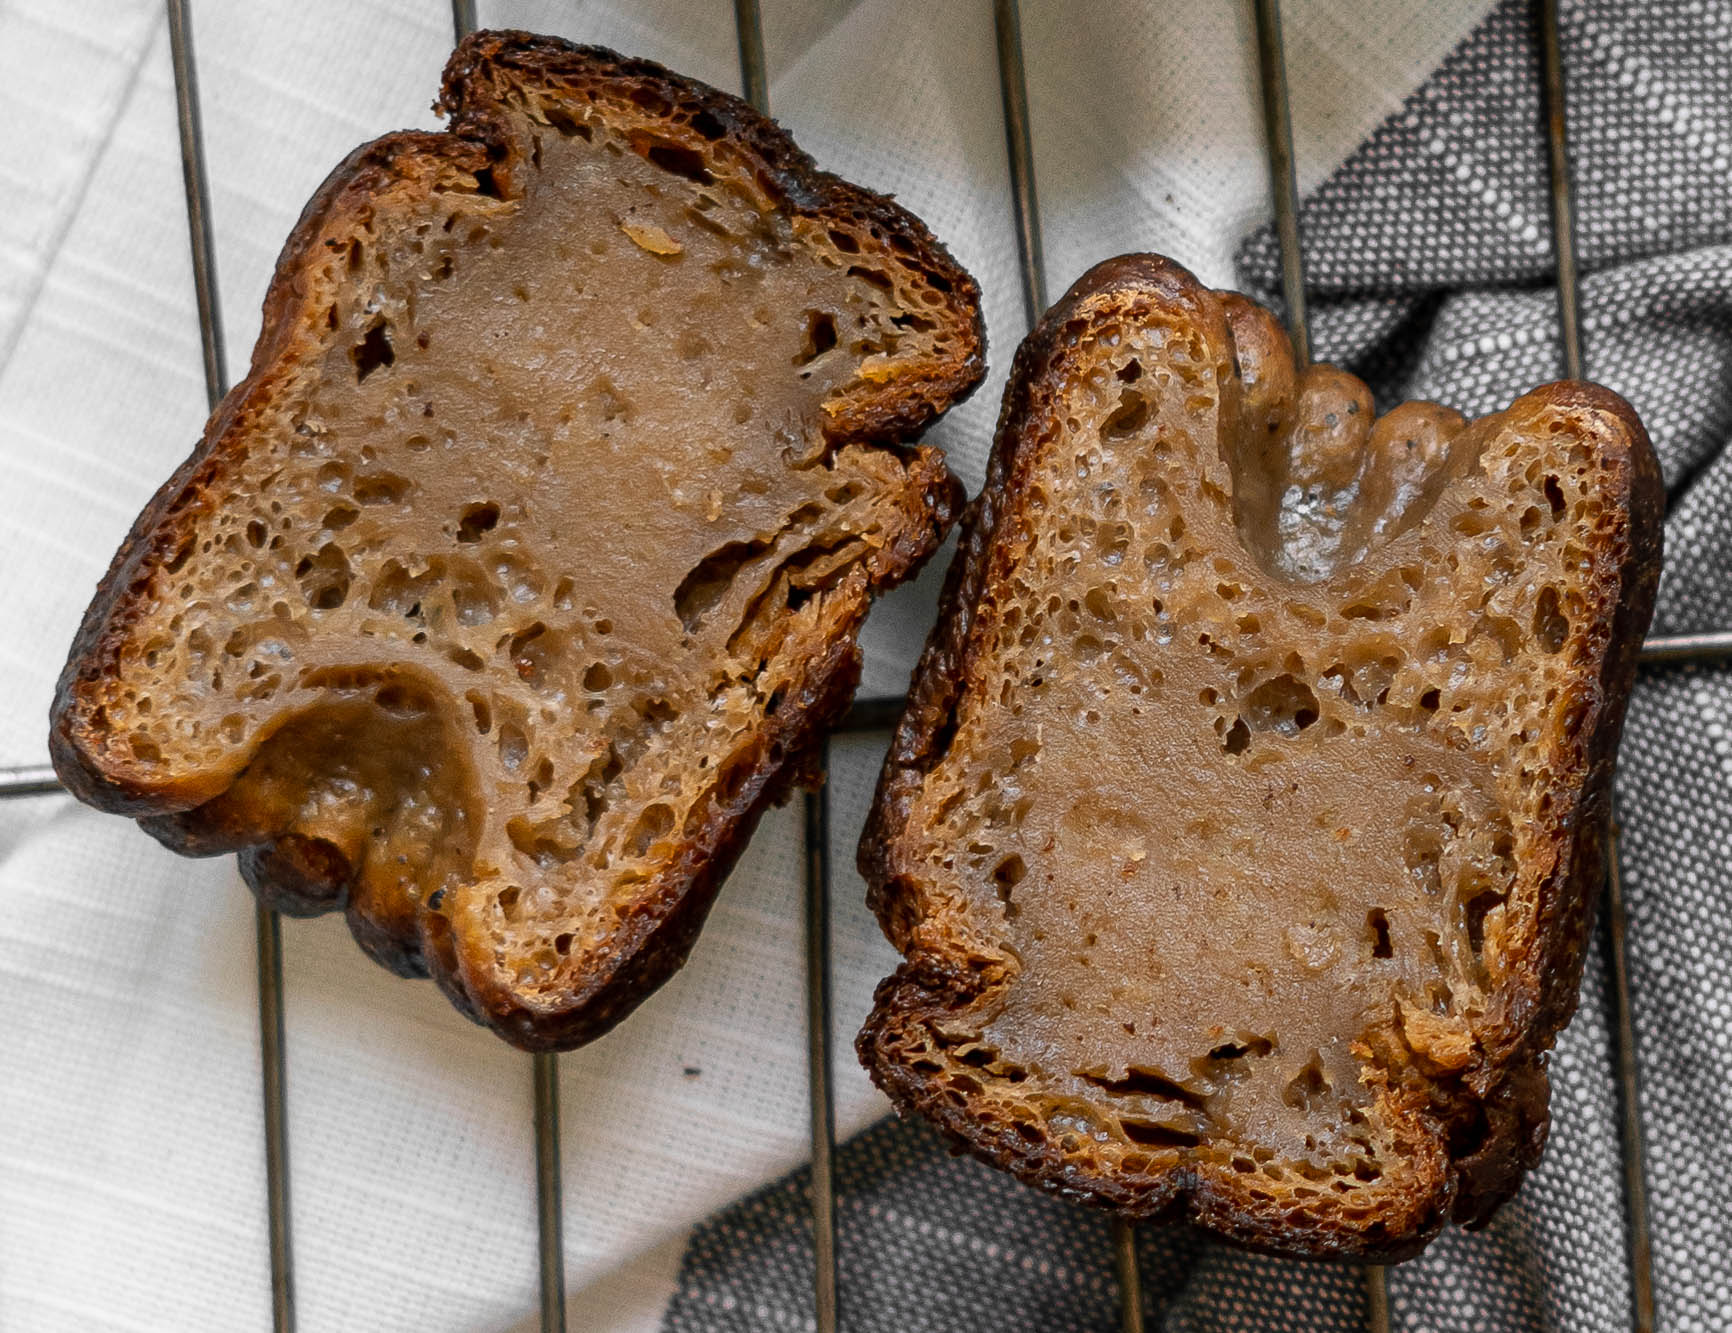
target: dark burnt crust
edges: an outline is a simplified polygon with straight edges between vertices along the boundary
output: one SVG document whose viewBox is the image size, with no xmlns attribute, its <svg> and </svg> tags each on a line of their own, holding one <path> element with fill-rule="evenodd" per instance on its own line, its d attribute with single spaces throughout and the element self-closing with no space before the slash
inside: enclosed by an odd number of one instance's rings
<svg viewBox="0 0 1732 1333">
<path fill-rule="evenodd" d="M 1627 525 L 1598 567 L 1594 650 L 1600 656 L 1600 671 L 1578 701 L 1578 724 L 1568 738 L 1563 767 L 1576 778 L 1577 801 L 1557 819 L 1552 839 L 1558 855 L 1551 874 L 1540 884 L 1535 946 L 1523 961 L 1501 1031 L 1493 1031 L 1486 1062 L 1465 1072 L 1456 1102 L 1437 1115 L 1453 1136 L 1466 1131 L 1471 1148 L 1454 1154 L 1459 1185 L 1453 1220 L 1466 1226 L 1482 1226 L 1540 1159 L 1549 1129 L 1549 1084 L 1544 1069 L 1546 1053 L 1577 1008 L 1580 982 L 1605 873 L 1613 775 L 1623 721 L 1661 570 L 1665 492 L 1658 462 L 1644 427 L 1624 399 L 1597 384 L 1560 380 L 1527 394 L 1509 410 L 1586 410 L 1616 424 L 1601 436 L 1602 456 L 1615 463 Z"/>
<path fill-rule="evenodd" d="M 1018 499 L 1033 461 L 1034 422 L 1053 393 L 1053 365 L 1101 312 L 1122 316 L 1124 304 L 1140 296 L 1197 308 L 1206 290 L 1183 268 L 1158 256 L 1130 255 L 1106 261 L 1083 276 L 1043 318 L 1019 349 L 1006 391 L 985 488 L 966 512 L 935 625 L 917 666 L 860 844 L 859 864 L 874 912 L 906 961 L 880 985 L 856 1045 L 861 1061 L 903 1114 L 916 1113 L 935 1124 L 952 1144 L 1044 1190 L 1137 1219 L 1188 1218 L 1248 1247 L 1305 1257 L 1398 1260 L 1416 1253 L 1448 1221 L 1482 1226 L 1540 1158 L 1549 1125 L 1545 1054 L 1575 1009 L 1594 908 L 1601 889 L 1612 774 L 1622 722 L 1660 571 L 1664 494 L 1658 464 L 1645 431 L 1629 405 L 1608 389 L 1581 382 L 1555 382 L 1524 396 L 1509 413 L 1579 410 L 1600 418 L 1602 455 L 1613 463 L 1628 523 L 1599 563 L 1595 596 L 1599 671 L 1585 689 L 1560 758 L 1579 796 L 1554 822 L 1554 866 L 1539 887 L 1535 943 L 1506 988 L 1504 1014 L 1481 1034 L 1487 1053 L 1455 1079 L 1412 1079 L 1388 1092 L 1412 1122 L 1415 1180 L 1394 1208 L 1365 1228 L 1295 1229 L 1269 1208 L 1187 1166 L 1129 1176 L 975 1119 L 959 1099 L 899 1058 L 899 1047 L 979 996 L 996 978 L 993 969 L 932 951 L 919 936 L 923 913 L 918 876 L 898 863 L 899 839 L 924 777 L 942 757 L 959 706 L 976 671 L 975 616 L 1020 543 Z"/>
<path fill-rule="evenodd" d="M 525 33 L 483 31 L 460 43 L 447 65 L 439 107 L 453 118 L 445 133 L 399 131 L 359 147 L 338 165 L 310 199 L 285 244 L 266 296 L 249 374 L 218 403 L 195 449 L 140 513 L 91 599 L 56 687 L 50 722 L 50 755 L 64 786 L 87 805 L 133 817 L 169 848 L 193 856 L 238 851 L 243 877 L 265 905 L 300 916 L 342 908 L 360 946 L 399 976 L 432 977 L 462 1013 L 528 1050 L 566 1049 L 600 1036 L 681 966 L 719 888 L 767 807 L 784 798 L 793 782 L 815 776 L 808 757 L 847 707 L 859 677 L 857 632 L 872 595 L 910 578 L 939 545 L 960 510 L 964 493 L 937 449 L 906 443 L 976 388 L 985 371 L 985 335 L 978 286 L 919 220 L 889 199 L 821 171 L 780 127 L 742 101 L 643 60 Z M 531 1008 L 467 960 L 450 924 L 423 908 L 412 922 L 379 921 L 350 896 L 355 869 L 329 845 L 210 822 L 206 808 L 239 774 L 214 785 L 175 780 L 149 786 L 103 759 L 100 720 L 81 723 L 77 702 L 111 675 L 161 567 L 202 514 L 223 503 L 217 471 L 287 380 L 297 351 L 314 339 L 306 279 L 326 253 L 366 228 L 394 194 L 508 192 L 516 147 L 499 102 L 514 91 L 579 87 L 641 107 L 692 105 L 710 116 L 771 198 L 796 216 L 869 227 L 889 262 L 920 275 L 947 298 L 933 314 L 962 333 L 960 353 L 886 385 L 868 383 L 825 424 L 830 442 L 895 446 L 903 456 L 908 479 L 898 499 L 906 521 L 895 541 L 873 553 L 856 587 L 840 598 L 823 651 L 806 660 L 783 701 L 734 761 L 741 774 L 729 799 L 717 802 L 608 945 L 607 957 L 558 1000 Z"/>
</svg>

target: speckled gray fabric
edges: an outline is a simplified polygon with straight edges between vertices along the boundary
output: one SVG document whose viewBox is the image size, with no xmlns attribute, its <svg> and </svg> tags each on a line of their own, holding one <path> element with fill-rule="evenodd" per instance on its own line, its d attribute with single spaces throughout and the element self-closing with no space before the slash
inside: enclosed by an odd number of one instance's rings
<svg viewBox="0 0 1732 1333">
<path fill-rule="evenodd" d="M 1579 0 L 1563 5 L 1588 375 L 1624 393 L 1648 424 L 1669 485 L 1668 556 L 1656 631 L 1732 626 L 1732 228 L 1732 5 Z M 1407 397 L 1436 398 L 1471 414 L 1494 410 L 1560 371 L 1535 31 L 1529 4 L 1506 3 L 1305 203 L 1302 221 L 1317 354 L 1365 374 L 1383 407 Z M 1629 713 L 1618 790 L 1662 1329 L 1732 1330 L 1732 726 L 1732 680 L 1723 669 L 1646 670 Z M 841 1155 L 841 1242 L 848 1329 L 1009 1333 L 1118 1327 L 1107 1226 L 1099 1217 L 1053 1203 L 972 1161 L 950 1159 L 923 1127 L 885 1123 L 846 1145 Z M 1545 1162 L 1485 1232 L 1444 1234 L 1424 1255 L 1390 1274 L 1394 1322 L 1405 1331 L 1614 1330 L 1631 1326 L 1619 1147 L 1602 954 L 1589 957 L 1580 1010 L 1552 1058 L 1553 1130 Z M 1140 1241 L 1150 1327 L 1167 1330 L 1357 1330 L 1366 1312 L 1357 1271 L 1248 1256 L 1184 1230 L 1145 1232 Z M 809 1327 L 812 1260 L 803 1174 L 771 1187 L 711 1220 L 695 1234 L 666 1327 L 681 1331 Z M 1266 230 L 1249 238 L 1240 256 L 1245 288 L 1277 305 L 1276 242 Z"/>
</svg>

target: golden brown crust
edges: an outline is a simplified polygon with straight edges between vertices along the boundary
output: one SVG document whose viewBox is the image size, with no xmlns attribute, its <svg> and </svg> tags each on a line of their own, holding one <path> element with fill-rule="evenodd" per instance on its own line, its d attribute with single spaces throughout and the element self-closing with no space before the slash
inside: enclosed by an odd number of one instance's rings
<svg viewBox="0 0 1732 1333">
<path fill-rule="evenodd" d="M 1321 1226 L 1209 1173 L 1175 1169 L 1120 1175 L 1060 1149 L 1049 1136 L 1021 1136 L 1002 1120 L 986 1124 L 936 1070 L 908 1062 L 919 1039 L 999 980 L 998 965 L 939 935 L 918 874 L 900 858 L 903 837 L 926 776 L 947 748 L 961 699 L 979 679 L 990 645 L 971 631 L 982 606 L 1008 594 L 1001 584 L 1033 519 L 1023 506 L 1036 453 L 1030 420 L 1059 390 L 1058 364 L 1098 321 L 1134 319 L 1133 305 L 1154 303 L 1212 329 L 1224 303 L 1169 259 L 1134 254 L 1107 261 L 1088 273 L 1049 311 L 1017 351 L 984 489 L 965 514 L 935 627 L 919 662 L 860 846 L 860 867 L 885 934 L 907 959 L 881 986 L 857 1044 L 862 1061 L 902 1112 L 922 1114 L 955 1145 L 1045 1190 L 1138 1218 L 1188 1218 L 1249 1247 L 1312 1257 L 1402 1258 L 1415 1252 L 1448 1220 L 1480 1225 L 1516 1188 L 1543 1148 L 1548 1120 L 1544 1055 L 1574 1010 L 1593 909 L 1599 892 L 1610 783 L 1621 724 L 1659 573 L 1664 489 L 1647 435 L 1626 402 L 1603 388 L 1574 381 L 1547 385 L 1522 398 L 1508 415 L 1572 409 L 1593 416 L 1627 520 L 1618 549 L 1598 552 L 1599 581 L 1590 591 L 1594 672 L 1579 694 L 1559 760 L 1574 780 L 1575 804 L 1554 814 L 1549 840 L 1554 859 L 1540 887 L 1534 945 L 1512 968 L 1478 1058 L 1451 1077 L 1411 1077 L 1383 1092 L 1405 1114 L 1412 1183 L 1368 1223 Z"/>
<path fill-rule="evenodd" d="M 899 536 L 873 553 L 824 618 L 831 640 L 806 662 L 694 829 L 571 989 L 533 1009 L 503 987 L 476 945 L 464 946 L 462 924 L 422 910 L 398 920 L 351 896 L 356 868 L 331 843 L 273 832 L 256 808 L 218 800 L 240 773 L 142 776 L 106 751 L 101 696 L 166 564 L 201 516 L 224 503 L 217 472 L 282 386 L 297 357 L 314 344 L 324 305 L 308 292 L 319 265 L 401 197 L 412 198 L 433 188 L 486 195 L 507 189 L 524 151 L 500 102 L 521 89 L 628 105 L 709 151 L 728 151 L 745 161 L 775 207 L 832 225 L 857 224 L 946 299 L 938 315 L 958 332 L 954 353 L 886 383 L 863 382 L 825 420 L 832 443 L 878 442 L 901 446 L 971 391 L 984 373 L 984 333 L 977 286 L 919 220 L 888 200 L 820 171 L 779 127 L 739 100 L 644 61 L 520 32 L 481 32 L 459 45 L 446 68 L 440 106 L 452 119 L 446 133 L 393 133 L 354 151 L 318 189 L 287 241 L 266 299 L 251 368 L 214 412 L 196 449 L 141 513 L 95 593 L 60 677 L 51 719 L 51 754 L 65 786 L 89 805 L 134 817 L 171 848 L 196 856 L 239 850 L 244 876 L 266 904 L 301 914 L 344 908 L 357 939 L 371 956 L 402 975 L 433 976 L 460 1009 L 526 1049 L 566 1049 L 604 1032 L 681 965 L 719 886 L 764 811 L 801 773 L 802 759 L 845 707 L 859 675 L 854 636 L 871 594 L 906 579 L 936 547 L 961 506 L 961 489 L 934 448 L 909 448 Z"/>
</svg>

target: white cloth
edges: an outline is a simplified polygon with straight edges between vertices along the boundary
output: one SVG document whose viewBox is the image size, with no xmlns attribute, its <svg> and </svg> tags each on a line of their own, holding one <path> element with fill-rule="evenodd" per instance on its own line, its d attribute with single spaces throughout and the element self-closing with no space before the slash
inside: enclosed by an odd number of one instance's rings
<svg viewBox="0 0 1732 1333">
<path fill-rule="evenodd" d="M 183 862 L 126 823 L 52 796 L 0 806 L 0 1329 L 230 1330 L 268 1325 L 251 905 L 229 861 Z M 0 763 L 41 763 L 51 687 L 89 593 L 134 514 L 196 438 L 205 413 L 164 17 L 150 0 L 9 0 L 0 19 L 0 571 L 8 603 L 0 660 Z M 528 1060 L 458 1018 L 430 986 L 397 981 L 364 959 L 337 919 L 285 923 L 296 1282 L 303 1330 L 488 1330 L 533 1326 L 535 1241 Z M 609 1037 L 562 1061 L 567 1272 L 576 1329 L 653 1328 L 691 1222 L 806 1156 L 799 822 L 793 810 L 771 814 L 723 894 L 687 969 Z M 1024 40 L 1051 294 L 1108 254 L 1157 248 L 1226 283 L 1234 245 L 1268 210 L 1248 3 L 1137 4 L 1024 0 Z M 982 474 L 1005 368 L 1024 329 L 990 10 L 981 0 L 770 0 L 763 6 L 774 112 L 825 167 L 903 199 L 983 284 L 991 342 L 989 381 L 935 432 L 971 489 Z M 387 129 L 425 125 L 451 35 L 444 0 L 205 0 L 193 14 L 229 365 L 244 370 L 276 252 L 306 198 L 348 148 Z M 1302 184 L 1317 182 L 1475 25 L 1485 2 L 1288 0 L 1286 34 Z M 837 1129 L 851 1133 L 885 1111 L 851 1056 L 851 1039 L 893 957 L 865 910 L 851 854 L 883 746 L 878 737 L 833 746 Z M 731 5 L 660 0 L 482 2 L 482 22 L 549 31 L 651 57 L 730 90 L 739 86 Z M 864 690 L 899 693 L 930 617 L 939 568 L 873 614 Z"/>
</svg>

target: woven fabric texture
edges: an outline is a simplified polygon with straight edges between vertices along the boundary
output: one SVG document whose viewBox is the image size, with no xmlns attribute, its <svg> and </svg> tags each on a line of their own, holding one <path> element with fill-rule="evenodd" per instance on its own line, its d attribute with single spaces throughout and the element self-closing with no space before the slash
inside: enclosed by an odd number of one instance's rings
<svg viewBox="0 0 1732 1333">
<path fill-rule="evenodd" d="M 1633 6 L 1610 0 L 1577 0 L 1562 7 L 1588 376 L 1625 394 L 1649 426 L 1668 485 L 1667 562 L 1654 628 L 1662 632 L 1732 625 L 1732 296 L 1732 7 L 1700 3 Z M 1408 397 L 1434 398 L 1476 415 L 1561 374 L 1536 31 L 1527 0 L 1497 8 L 1417 92 L 1303 204 L 1302 223 L 1316 354 L 1367 376 L 1383 409 Z M 1629 712 L 1617 789 L 1661 1328 L 1684 1331 L 1732 1329 L 1732 787 L 1732 677 L 1718 668 L 1646 669 Z M 840 1160 L 842 1281 L 851 1331 L 1117 1329 L 1108 1225 L 1098 1217 L 1042 1198 L 970 1159 L 952 1159 L 923 1127 L 885 1122 L 843 1147 Z M 1422 1257 L 1390 1273 L 1393 1320 L 1401 1330 L 1614 1330 L 1631 1326 L 1622 1173 L 1603 952 L 1589 957 L 1580 1010 L 1552 1057 L 1553 1127 L 1546 1160 L 1485 1232 L 1447 1232 Z M 1172 1331 L 1362 1328 L 1366 1302 L 1358 1271 L 1245 1255 L 1187 1230 L 1145 1230 L 1139 1242 L 1150 1327 Z M 665 1327 L 682 1332 L 810 1327 L 811 1236 L 804 1175 L 793 1175 L 712 1219 L 694 1234 Z M 1278 246 L 1267 228 L 1246 240 L 1238 259 L 1242 286 L 1278 306 Z"/>
</svg>

